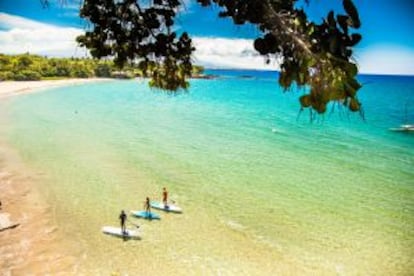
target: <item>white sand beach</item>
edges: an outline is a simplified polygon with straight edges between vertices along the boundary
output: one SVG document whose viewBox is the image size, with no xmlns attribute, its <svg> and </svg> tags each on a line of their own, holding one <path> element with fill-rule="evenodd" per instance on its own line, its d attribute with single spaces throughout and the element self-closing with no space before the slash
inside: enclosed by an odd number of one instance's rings
<svg viewBox="0 0 414 276">
<path fill-rule="evenodd" d="M 44 89 L 57 87 L 64 86 L 75 85 L 93 82 L 103 81 L 107 81 L 112 80 L 105 78 L 89 78 L 85 79 L 69 79 L 53 80 L 31 81 L 0 81 L 0 98 L 20 95 L 34 92 L 35 91 L 40 91 Z"/>
</svg>

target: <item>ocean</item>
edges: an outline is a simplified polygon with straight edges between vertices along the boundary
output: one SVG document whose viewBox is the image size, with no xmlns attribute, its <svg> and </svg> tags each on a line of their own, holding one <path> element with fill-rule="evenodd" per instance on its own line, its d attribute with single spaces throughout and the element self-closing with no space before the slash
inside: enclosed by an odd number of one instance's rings
<svg viewBox="0 0 414 276">
<path fill-rule="evenodd" d="M 363 87 L 358 94 L 364 110 L 364 117 L 337 105 L 329 107 L 326 115 L 311 117 L 309 111 L 300 112 L 299 97 L 305 90 L 282 91 L 278 85 L 276 72 L 222 70 L 207 70 L 220 77 L 211 80 L 193 79 L 189 91 L 176 94 L 170 94 L 148 88 L 147 80 L 121 80 L 58 88 L 12 98 L 2 108 L 7 108 L 9 124 L 5 133 L 8 143 L 19 152 L 25 163 L 40 174 L 40 191 L 51 208 L 60 237 L 73 246 L 68 252 L 77 256 L 74 272 L 89 275 L 130 274 L 227 275 L 414 275 L 414 133 L 391 132 L 388 128 L 397 127 L 407 119 L 414 124 L 414 77 L 361 75 Z M 143 209 L 145 197 L 160 201 L 163 187 L 167 187 L 171 199 L 184 209 L 183 214 L 161 213 L 160 221 L 146 221 L 128 216 L 131 223 L 140 225 L 141 241 L 126 241 L 102 234 L 101 227 L 105 225 L 119 226 L 118 215 L 122 209 L 127 211 Z"/>
</svg>

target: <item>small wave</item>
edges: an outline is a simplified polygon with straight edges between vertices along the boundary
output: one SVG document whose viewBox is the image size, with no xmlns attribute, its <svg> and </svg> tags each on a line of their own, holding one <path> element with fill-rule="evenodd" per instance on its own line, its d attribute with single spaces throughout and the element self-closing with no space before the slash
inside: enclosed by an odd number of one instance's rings
<svg viewBox="0 0 414 276">
<path fill-rule="evenodd" d="M 239 223 L 235 221 L 231 220 L 230 220 L 226 222 L 227 227 L 228 226 L 232 229 L 238 231 L 242 231 L 246 229 L 246 227 Z"/>
</svg>

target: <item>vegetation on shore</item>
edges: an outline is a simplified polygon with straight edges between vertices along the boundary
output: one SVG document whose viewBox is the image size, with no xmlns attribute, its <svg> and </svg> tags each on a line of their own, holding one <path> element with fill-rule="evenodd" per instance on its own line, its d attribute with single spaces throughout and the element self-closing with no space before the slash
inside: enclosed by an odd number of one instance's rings
<svg viewBox="0 0 414 276">
<path fill-rule="evenodd" d="M 51 58 L 25 53 L 27 54 L 13 55 L 0 54 L 0 81 L 10 80 L 21 81 L 70 78 L 89 78 L 93 77 L 114 78 L 124 78 L 147 77 L 152 76 L 155 64 L 145 69 L 141 68 L 133 64 L 129 64 L 120 69 L 112 60 L 99 60 L 88 58 Z M 192 75 L 198 77 L 202 75 L 204 68 L 200 66 L 193 66 Z"/>
</svg>

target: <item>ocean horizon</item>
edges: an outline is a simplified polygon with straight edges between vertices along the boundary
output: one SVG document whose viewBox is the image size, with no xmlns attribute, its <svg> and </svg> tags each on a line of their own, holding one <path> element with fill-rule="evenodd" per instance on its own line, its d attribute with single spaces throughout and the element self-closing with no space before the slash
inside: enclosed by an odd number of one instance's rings
<svg viewBox="0 0 414 276">
<path fill-rule="evenodd" d="M 389 129 L 405 123 L 414 123 L 414 76 L 359 75 L 359 79 L 363 86 L 358 93 L 365 116 L 350 112 L 339 104 L 329 105 L 326 114 L 310 117 L 309 110 L 300 111 L 299 97 L 306 92 L 306 88 L 283 91 L 278 84 L 278 73 L 274 71 L 208 69 L 204 73 L 221 76 L 211 80 L 193 79 L 187 92 L 172 95 L 148 87 L 147 80 L 122 80 L 56 88 L 13 98 L 2 104 L 9 122 L 5 128 L 5 139 L 20 155 L 26 164 L 43 175 L 39 181 L 41 193 L 52 208 L 60 236 L 70 243 L 77 245 L 77 271 L 86 274 L 107 274 L 117 270 L 120 274 L 152 273 L 248 275 L 309 275 L 413 275 L 414 228 L 414 133 L 393 132 Z M 128 216 L 131 221 L 141 225 L 142 241 L 123 241 L 100 233 L 103 225 L 119 225 L 118 212 L 142 209 L 145 197 L 160 201 L 163 186 L 168 188 L 171 198 L 184 209 L 183 214 L 159 213 L 162 220 L 148 222 Z"/>
</svg>

